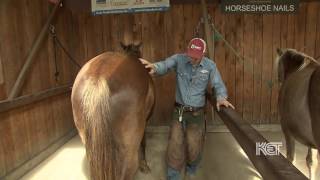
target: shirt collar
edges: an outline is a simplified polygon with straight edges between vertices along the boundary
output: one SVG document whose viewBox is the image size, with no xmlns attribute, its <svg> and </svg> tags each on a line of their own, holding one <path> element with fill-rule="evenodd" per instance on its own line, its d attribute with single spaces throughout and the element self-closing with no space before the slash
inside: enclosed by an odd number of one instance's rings
<svg viewBox="0 0 320 180">
<path fill-rule="evenodd" d="M 203 56 L 199 64 L 202 68 L 204 65 L 204 58 Z M 188 56 L 188 61 L 186 61 L 186 63 L 191 64 L 191 62 L 189 61 L 191 61 L 189 57 Z"/>
</svg>

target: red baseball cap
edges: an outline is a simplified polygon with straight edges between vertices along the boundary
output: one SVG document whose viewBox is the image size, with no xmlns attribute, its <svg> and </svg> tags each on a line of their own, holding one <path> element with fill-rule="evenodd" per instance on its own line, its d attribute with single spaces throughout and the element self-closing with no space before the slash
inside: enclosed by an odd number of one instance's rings
<svg viewBox="0 0 320 180">
<path fill-rule="evenodd" d="M 199 38 L 194 38 L 191 40 L 190 41 L 188 45 L 186 54 L 191 57 L 193 58 L 197 58 L 198 59 L 202 58 L 206 50 L 206 43 L 203 39 Z"/>
</svg>

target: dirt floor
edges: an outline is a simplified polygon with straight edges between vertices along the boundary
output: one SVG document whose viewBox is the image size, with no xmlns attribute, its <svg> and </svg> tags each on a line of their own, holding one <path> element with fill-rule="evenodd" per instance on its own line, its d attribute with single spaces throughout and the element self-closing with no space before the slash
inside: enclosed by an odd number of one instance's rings
<svg viewBox="0 0 320 180">
<path fill-rule="evenodd" d="M 206 141 L 204 151 L 204 156 L 200 165 L 200 167 L 196 175 L 193 179 L 200 180 L 259 180 L 261 177 L 240 147 L 230 133 L 223 132 L 225 133 L 207 133 Z M 85 151 L 78 136 L 76 136 L 67 143 L 38 166 L 23 177 L 21 179 L 26 180 L 85 180 L 87 172 L 86 170 L 85 155 Z M 148 133 L 147 138 L 147 160 L 152 172 L 146 175 L 138 171 L 135 180 L 165 180 L 166 165 L 164 159 L 167 143 L 168 133 Z M 298 143 L 297 142 L 296 149 L 297 154 L 294 165 L 308 177 L 309 175 L 305 162 L 307 148 Z M 313 156 L 313 180 L 320 180 L 320 167 L 316 155 L 316 151 L 314 151 Z M 282 132 L 263 132 L 262 134 L 270 141 L 282 141 L 284 143 Z M 281 147 L 281 152 L 285 154 L 285 147 Z"/>
</svg>

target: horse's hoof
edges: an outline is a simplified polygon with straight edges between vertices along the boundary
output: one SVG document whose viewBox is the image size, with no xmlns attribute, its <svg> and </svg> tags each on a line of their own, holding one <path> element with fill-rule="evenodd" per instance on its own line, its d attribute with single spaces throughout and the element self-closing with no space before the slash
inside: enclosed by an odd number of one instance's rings
<svg viewBox="0 0 320 180">
<path fill-rule="evenodd" d="M 151 170 L 147 164 L 146 162 L 140 162 L 140 167 L 139 167 L 141 172 L 147 174 L 151 172 Z"/>
<path fill-rule="evenodd" d="M 312 167 L 313 163 L 312 159 L 311 161 L 309 160 L 307 160 L 306 163 L 307 167 L 310 168 Z"/>
</svg>

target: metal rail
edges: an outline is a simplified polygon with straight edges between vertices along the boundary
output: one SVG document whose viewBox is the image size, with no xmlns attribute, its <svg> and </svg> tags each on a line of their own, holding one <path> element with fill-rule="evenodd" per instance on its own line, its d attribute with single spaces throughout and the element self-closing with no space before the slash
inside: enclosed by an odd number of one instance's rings
<svg viewBox="0 0 320 180">
<path fill-rule="evenodd" d="M 302 173 L 290 162 L 282 155 L 267 156 L 262 153 L 260 155 L 256 155 L 256 143 L 264 142 L 268 143 L 268 141 L 256 130 L 247 122 L 234 110 L 230 108 L 226 108 L 222 107 L 218 113 L 221 118 L 232 134 L 247 155 L 255 167 L 261 175 L 265 180 L 307 180 L 308 178 Z M 209 102 L 214 106 L 215 102 L 209 98 Z"/>
</svg>

